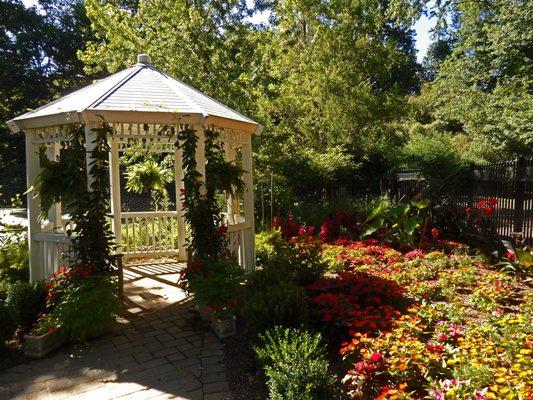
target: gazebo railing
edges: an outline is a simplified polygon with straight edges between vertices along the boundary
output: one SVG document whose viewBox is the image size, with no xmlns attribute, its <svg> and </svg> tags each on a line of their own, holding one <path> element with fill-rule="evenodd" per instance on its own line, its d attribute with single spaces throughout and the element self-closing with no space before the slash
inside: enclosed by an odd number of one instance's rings
<svg viewBox="0 0 533 400">
<path fill-rule="evenodd" d="M 177 255 L 179 251 L 178 242 L 178 216 L 176 211 L 154 211 L 150 212 L 121 212 L 121 250 L 125 257 L 143 257 L 161 255 Z"/>
<path fill-rule="evenodd" d="M 230 254 L 238 261 L 242 268 L 248 270 L 253 269 L 255 255 L 253 253 L 249 254 L 249 253 L 253 247 L 253 243 L 250 243 L 250 232 L 253 228 L 249 220 L 228 226 L 228 243 Z"/>
<path fill-rule="evenodd" d="M 34 238 L 36 247 L 38 245 L 38 250 L 42 264 L 43 276 L 48 277 L 62 265 L 68 263 L 72 253 L 71 242 L 71 238 L 64 232 L 42 232 L 40 233 L 36 233 Z"/>
</svg>

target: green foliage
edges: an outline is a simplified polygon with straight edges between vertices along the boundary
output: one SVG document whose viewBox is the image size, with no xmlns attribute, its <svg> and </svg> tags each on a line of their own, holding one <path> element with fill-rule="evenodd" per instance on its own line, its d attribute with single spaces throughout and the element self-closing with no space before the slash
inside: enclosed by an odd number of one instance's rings
<svg viewBox="0 0 533 400">
<path fill-rule="evenodd" d="M 449 135 L 443 134 L 427 135 L 417 134 L 413 134 L 403 148 L 401 154 L 402 162 L 402 166 L 411 168 L 415 168 L 419 170 L 426 180 L 427 185 L 425 189 L 433 198 L 440 199 L 452 195 L 454 191 L 464 186 L 467 173 L 467 166 L 454 146 Z"/>
<path fill-rule="evenodd" d="M 31 325 L 37 319 L 37 315 L 45 309 L 45 291 L 44 282 L 36 282 L 32 283 L 26 282 L 0 282 L 0 348 L 13 336 L 17 328 L 28 329 Z"/>
<path fill-rule="evenodd" d="M 97 273 L 110 273 L 113 269 L 113 261 L 111 255 L 113 248 L 113 236 L 108 217 L 110 197 L 108 163 L 109 144 L 107 136 L 112 134 L 112 129 L 109 125 L 104 123 L 99 127 L 92 129 L 95 134 L 94 148 L 91 153 L 92 160 L 87 173 L 90 179 L 90 188 L 77 193 L 78 197 L 73 204 L 72 220 L 74 224 L 72 243 L 76 256 L 76 262 L 85 266 L 90 266 Z M 83 128 L 73 132 L 69 144 L 75 153 L 85 151 L 85 142 L 83 138 Z"/>
<path fill-rule="evenodd" d="M 82 74 L 83 64 L 75 54 L 85 47 L 85 41 L 94 37 L 90 28 L 90 22 L 87 18 L 83 0 L 49 0 L 36 2 L 38 6 L 26 7 L 25 2 L 18 0 L 1 0 L 0 5 L 1 22 L 0 27 L 0 101 L 0 178 L 6 186 L 23 193 L 25 189 L 25 150 L 23 133 L 13 134 L 9 133 L 6 122 L 16 116 L 42 105 L 43 101 L 51 101 L 61 93 L 89 82 L 95 75 Z"/>
<path fill-rule="evenodd" d="M 380 232 L 382 236 L 398 245 L 406 245 L 413 246 L 420 235 L 426 219 L 426 212 L 429 204 L 426 200 L 414 199 L 408 203 L 394 203 L 386 198 L 382 198 L 375 208 L 372 210 L 365 221 L 368 226 L 361 236 L 364 238 Z"/>
<path fill-rule="evenodd" d="M 41 215 L 46 216 L 50 207 L 55 203 L 62 203 L 63 207 L 68 209 L 76 206 L 76 204 L 80 199 L 80 194 L 85 193 L 87 189 L 87 183 L 85 153 L 83 134 L 82 130 L 78 126 L 67 129 L 66 135 L 71 137 L 71 144 L 63 150 L 58 160 L 49 160 L 46 154 L 46 147 L 41 147 L 39 152 L 40 164 L 41 168 L 38 176 L 33 185 L 32 190 L 34 194 L 39 196 L 41 200 Z"/>
<path fill-rule="evenodd" d="M 279 326 L 260 335 L 260 346 L 253 347 L 260 362 L 264 366 L 267 377 L 271 400 L 329 400 L 333 398 L 333 393 L 335 378 L 329 371 L 321 336 L 320 334 L 313 335 L 304 330 L 296 329 L 284 329 Z"/>
<path fill-rule="evenodd" d="M 277 284 L 256 289 L 244 305 L 243 314 L 251 330 L 256 332 L 260 332 L 278 325 L 289 327 L 296 327 L 306 324 L 309 318 L 309 309 L 307 296 L 304 288 L 296 285 L 289 281 L 278 281 Z"/>
<path fill-rule="evenodd" d="M 198 141 L 195 130 L 188 126 L 178 132 L 176 145 L 182 149 L 182 165 L 184 172 L 184 190 L 181 195 L 185 219 L 189 225 L 190 233 L 188 237 L 188 248 L 195 257 L 204 261 L 225 258 L 227 251 L 224 235 L 222 229 L 221 210 L 216 199 L 216 187 L 208 182 L 204 184 L 201 180 L 201 175 L 197 170 L 196 150 Z M 206 129 L 205 152 L 206 163 L 221 149 L 215 142 L 218 132 Z"/>
<path fill-rule="evenodd" d="M 442 32 L 451 46 L 451 54 L 440 63 L 435 80 L 424 89 L 420 102 L 426 103 L 431 110 L 425 120 L 418 120 L 427 128 L 458 135 L 458 140 L 454 140 L 456 151 L 477 156 L 487 161 L 496 161 L 521 155 L 528 156 L 533 150 L 531 115 L 533 111 L 533 99 L 531 93 L 533 77 L 530 49 L 531 38 L 530 29 L 533 4 L 526 1 L 502 0 L 500 1 L 464 2 L 460 1 L 442 2 L 442 19 L 451 14 L 453 24 Z"/>
<path fill-rule="evenodd" d="M 193 293 L 198 304 L 218 308 L 235 302 L 238 296 L 240 289 L 240 284 L 243 279 L 244 271 L 237 263 L 227 260 L 219 260 L 215 261 L 207 261 L 203 263 L 200 272 L 188 279 L 188 290 Z"/>
<path fill-rule="evenodd" d="M 261 266 L 269 266 L 286 262 L 288 257 L 288 248 L 287 244 L 281 235 L 281 231 L 277 228 L 272 230 L 267 230 L 259 232 L 255 236 L 256 254 L 257 264 Z"/>
<path fill-rule="evenodd" d="M 17 282 L 9 284 L 4 284 L 4 288 L 6 296 L 6 302 L 11 306 L 14 311 L 15 318 L 17 325 L 27 330 L 31 325 L 37 319 L 37 315 L 45 310 L 45 297 L 46 293 L 45 288 L 45 284 L 42 280 L 37 282 Z"/>
<path fill-rule="evenodd" d="M 265 286 L 271 282 L 275 283 L 278 278 L 281 280 L 291 280 L 301 285 L 307 285 L 319 278 L 322 273 L 326 270 L 327 266 L 323 261 L 321 255 L 322 246 L 320 242 L 310 235 L 306 235 L 293 238 L 287 243 L 282 237 L 280 230 L 262 231 L 256 235 L 256 254 L 258 265 L 264 269 L 256 272 L 252 278 L 252 282 L 257 286 Z"/>
<path fill-rule="evenodd" d="M 77 279 L 73 279 L 61 287 L 60 295 L 52 312 L 54 319 L 63 332 L 73 339 L 82 340 L 92 335 L 100 333 L 112 323 L 115 319 L 120 310 L 120 303 L 117 297 L 117 285 L 115 281 L 108 276 L 94 275 Z"/>
<path fill-rule="evenodd" d="M 164 192 L 168 183 L 172 182 L 174 178 L 173 171 L 168 168 L 162 167 L 154 160 L 148 159 L 143 162 L 130 165 L 126 171 L 126 190 L 136 193 L 149 193 L 152 191 Z"/>
<path fill-rule="evenodd" d="M 4 346 L 6 342 L 12 338 L 17 328 L 16 313 L 11 304 L 6 303 L 5 299 L 2 298 L 3 294 L 0 289 L 0 321 L 2 322 L 0 325 L 0 348 Z"/>
<path fill-rule="evenodd" d="M 10 282 L 25 281 L 29 280 L 29 262 L 28 245 L 26 235 L 20 232 L 9 233 L 8 231 L 6 238 L 1 239 L 0 256 L 0 282 Z"/>
</svg>

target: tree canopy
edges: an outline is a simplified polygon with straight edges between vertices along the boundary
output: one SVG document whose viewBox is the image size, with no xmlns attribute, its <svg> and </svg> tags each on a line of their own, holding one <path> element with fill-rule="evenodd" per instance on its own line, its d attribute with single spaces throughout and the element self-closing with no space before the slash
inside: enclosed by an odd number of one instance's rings
<svg viewBox="0 0 533 400">
<path fill-rule="evenodd" d="M 439 160 L 453 160 L 453 164 L 502 159 L 532 154 L 533 3 L 526 0 L 440 0 L 432 2 L 425 0 L 257 0 L 252 4 L 244 0 L 44 0 L 27 9 L 20 0 L 0 0 L 2 20 L 0 110 L 2 121 L 99 76 L 130 66 L 138 53 L 149 53 L 156 66 L 265 125 L 264 134 L 255 139 L 254 150 L 257 180 L 273 178 L 285 192 L 313 192 L 360 178 L 378 178 L 395 168 L 427 165 L 441 148 L 447 151 Z M 438 20 L 428 54 L 422 63 L 417 63 L 413 25 L 424 12 Z M 268 14 L 268 23 L 254 23 L 253 17 L 258 11 Z M 5 150 L 0 153 L 4 164 L 9 157 L 20 160 L 23 153 L 11 156 Z"/>
</svg>

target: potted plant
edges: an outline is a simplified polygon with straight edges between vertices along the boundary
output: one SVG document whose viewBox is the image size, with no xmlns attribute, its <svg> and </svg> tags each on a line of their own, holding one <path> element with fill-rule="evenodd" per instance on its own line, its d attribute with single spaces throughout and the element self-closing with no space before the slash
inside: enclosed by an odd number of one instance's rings
<svg viewBox="0 0 533 400">
<path fill-rule="evenodd" d="M 219 260 L 217 261 L 202 262 L 198 261 L 190 262 L 185 272 L 182 275 L 182 285 L 186 286 L 187 292 L 194 297 L 196 304 L 196 308 L 199 312 L 202 320 L 207 321 L 211 320 L 211 314 L 214 306 L 221 304 L 228 304 L 231 299 L 235 298 L 240 286 L 243 275 L 243 270 L 236 263 L 225 260 Z"/>
<path fill-rule="evenodd" d="M 226 338 L 232 336 L 236 334 L 236 319 L 234 311 L 232 307 L 228 306 L 223 306 L 214 309 L 211 318 L 211 327 L 217 337 L 221 339 Z"/>
<path fill-rule="evenodd" d="M 38 319 L 33 328 L 28 334 L 24 335 L 24 343 L 23 347 L 25 356 L 32 358 L 40 358 L 61 346 L 66 340 L 52 315 L 48 314 L 41 314 Z"/>
</svg>

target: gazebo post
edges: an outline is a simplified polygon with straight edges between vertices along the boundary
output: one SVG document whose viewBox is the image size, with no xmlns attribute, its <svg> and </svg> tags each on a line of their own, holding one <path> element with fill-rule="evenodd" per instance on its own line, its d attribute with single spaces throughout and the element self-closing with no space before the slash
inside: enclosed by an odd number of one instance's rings
<svg viewBox="0 0 533 400">
<path fill-rule="evenodd" d="M 61 203 L 54 203 L 48 211 L 48 218 L 49 222 L 53 224 L 53 230 L 55 231 L 62 228 L 62 220 Z M 52 146 L 47 147 L 46 154 L 48 159 L 52 161 L 56 161 L 60 155 L 60 143 L 55 142 L 50 145 Z"/>
<path fill-rule="evenodd" d="M 27 193 L 28 219 L 28 241 L 29 251 L 30 281 L 35 281 L 47 278 L 44 274 L 43 267 L 42 251 L 39 242 L 35 240 L 35 236 L 41 232 L 41 224 L 39 219 L 41 204 L 39 195 L 33 191 Z M 27 187 L 31 188 L 39 174 L 40 168 L 39 156 L 38 151 L 38 146 L 33 141 L 35 137 L 33 131 L 29 130 L 25 134 L 26 146 L 25 150 L 26 156 L 26 169 Z"/>
<path fill-rule="evenodd" d="M 116 252 L 121 254 L 121 243 L 122 239 L 121 230 L 121 204 L 120 167 L 120 163 L 118 146 L 118 142 L 115 138 L 110 138 L 109 166 L 110 178 L 111 211 L 113 218 L 112 225 L 116 247 Z"/>
<path fill-rule="evenodd" d="M 245 232 L 246 238 L 245 265 L 247 270 L 253 271 L 255 268 L 255 235 L 254 212 L 253 183 L 252 147 L 251 139 L 251 135 L 246 135 L 246 142 L 242 146 L 242 153 L 244 174 L 243 179 L 245 184 L 243 201 L 244 205 L 244 211 L 245 221 L 249 223 L 250 227 Z"/>
<path fill-rule="evenodd" d="M 87 178 L 87 182 L 89 193 L 91 190 L 91 185 L 94 180 L 90 174 L 90 169 L 93 162 L 92 153 L 96 146 L 96 133 L 92 130 L 97 127 L 95 124 L 87 123 L 84 128 L 85 136 L 86 160 Z"/>
<path fill-rule="evenodd" d="M 238 206 L 236 203 L 237 200 L 233 194 L 229 193 L 227 201 L 228 224 L 234 224 L 238 222 L 235 218 L 235 214 L 237 214 Z M 224 144 L 225 156 L 225 160 L 229 162 L 233 162 L 235 160 L 236 152 L 228 140 Z"/>
<path fill-rule="evenodd" d="M 176 207 L 178 234 L 178 259 L 183 260 L 187 259 L 186 248 L 186 241 L 185 234 L 186 236 L 185 222 L 183 210 L 181 202 L 181 192 L 184 188 L 183 175 L 182 150 L 181 148 L 177 147 L 174 153 L 175 163 L 174 161 L 175 172 L 174 170 L 175 178 Z"/>
<path fill-rule="evenodd" d="M 205 189 L 206 177 L 205 145 L 205 133 L 203 125 L 195 125 L 194 128 L 196 131 L 196 135 L 198 139 L 197 142 L 195 157 L 197 165 L 197 170 L 200 174 L 199 180 L 203 183 L 200 190 L 202 194 L 205 194 L 206 188 Z"/>
</svg>

